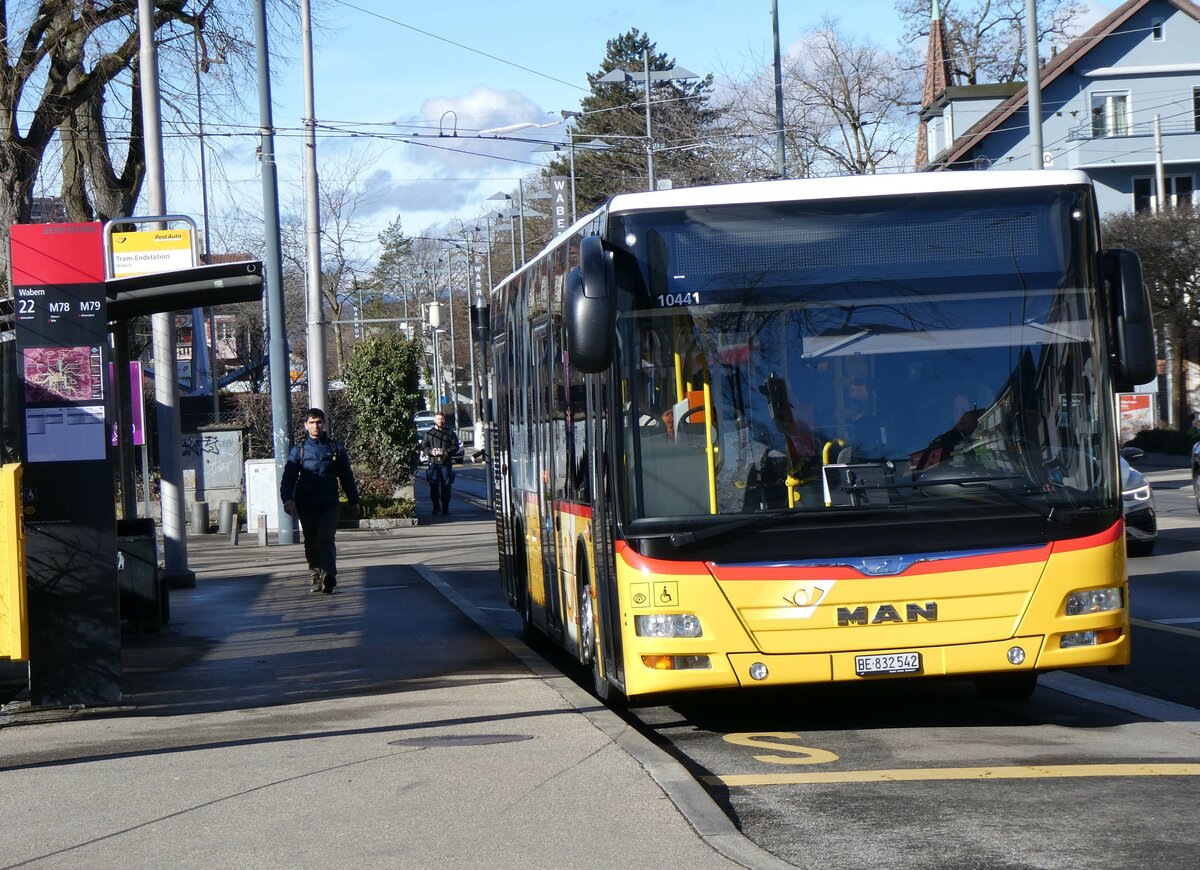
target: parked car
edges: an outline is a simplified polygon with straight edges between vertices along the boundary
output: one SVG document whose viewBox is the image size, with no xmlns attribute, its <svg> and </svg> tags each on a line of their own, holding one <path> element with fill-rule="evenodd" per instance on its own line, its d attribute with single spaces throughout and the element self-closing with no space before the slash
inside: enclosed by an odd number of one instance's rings
<svg viewBox="0 0 1200 870">
<path fill-rule="evenodd" d="M 1196 442 L 1193 446 L 1191 454 L 1191 467 L 1192 483 L 1194 502 L 1199 513 L 1200 511 L 1200 442 Z"/>
<path fill-rule="evenodd" d="M 1127 447 L 1122 450 L 1119 458 L 1123 512 L 1125 520 L 1127 552 L 1132 556 L 1147 556 L 1152 554 L 1157 540 L 1157 524 L 1153 498 L 1152 487 L 1143 474 L 1131 466 L 1130 461 L 1138 461 L 1144 454 L 1139 448 Z M 1193 469 L 1196 465 L 1196 454 L 1193 450 Z M 1193 480 L 1197 473 L 1193 470 Z"/>
<path fill-rule="evenodd" d="M 425 433 L 434 426 L 434 412 L 430 411 L 419 411 L 414 416 L 414 422 L 418 441 L 424 438 Z"/>
</svg>

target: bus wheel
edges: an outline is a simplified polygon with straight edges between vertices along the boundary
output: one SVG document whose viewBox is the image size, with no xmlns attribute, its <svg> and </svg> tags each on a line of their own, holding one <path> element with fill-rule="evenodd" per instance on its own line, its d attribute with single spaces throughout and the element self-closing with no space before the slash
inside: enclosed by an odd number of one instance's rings
<svg viewBox="0 0 1200 870">
<path fill-rule="evenodd" d="M 581 579 L 579 590 L 579 657 L 581 664 L 586 666 L 594 664 L 597 658 L 596 651 L 596 630 L 590 583 L 586 582 L 586 574 L 580 573 Z"/>
<path fill-rule="evenodd" d="M 607 679 L 600 671 L 599 641 L 596 626 L 596 614 L 586 568 L 581 566 L 577 575 L 581 578 L 579 589 L 580 634 L 579 651 L 580 662 L 586 667 L 590 665 L 592 677 L 592 692 L 600 700 L 611 706 L 619 705 L 624 697 L 618 690 L 612 687 Z"/>
<path fill-rule="evenodd" d="M 1035 690 L 1038 679 L 1037 671 L 1006 674 L 995 674 L 978 677 L 974 681 L 978 694 L 986 700 L 999 701 L 1023 701 L 1028 699 Z"/>
<path fill-rule="evenodd" d="M 600 657 L 598 653 L 598 637 L 596 628 L 595 613 L 590 583 L 586 582 L 586 574 L 580 574 L 585 578 L 580 587 L 580 659 L 582 664 L 590 667 L 592 675 L 592 691 L 600 701 L 608 701 L 610 694 L 610 687 L 608 681 L 600 672 Z"/>
</svg>

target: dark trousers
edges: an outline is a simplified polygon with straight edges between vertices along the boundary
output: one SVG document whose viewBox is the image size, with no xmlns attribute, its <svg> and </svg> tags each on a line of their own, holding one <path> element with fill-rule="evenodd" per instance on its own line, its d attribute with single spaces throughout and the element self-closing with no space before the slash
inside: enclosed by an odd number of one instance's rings
<svg viewBox="0 0 1200 870">
<path fill-rule="evenodd" d="M 310 570 L 323 572 L 326 583 L 331 587 L 336 584 L 336 560 L 335 537 L 339 516 L 339 506 L 335 505 L 329 508 L 317 511 L 298 511 L 303 537 L 305 556 Z"/>
<path fill-rule="evenodd" d="M 440 511 L 444 512 L 448 511 L 451 495 L 451 489 L 454 478 L 453 466 L 440 464 L 431 464 L 427 471 L 427 479 L 429 483 L 432 507 L 435 512 Z"/>
</svg>

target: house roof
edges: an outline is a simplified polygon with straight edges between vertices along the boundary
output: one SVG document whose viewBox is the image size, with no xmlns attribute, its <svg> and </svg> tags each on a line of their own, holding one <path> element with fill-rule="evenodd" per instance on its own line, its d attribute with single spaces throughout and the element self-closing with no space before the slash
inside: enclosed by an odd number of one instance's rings
<svg viewBox="0 0 1200 870">
<path fill-rule="evenodd" d="M 1134 15 L 1145 7 L 1152 0 L 1129 0 L 1093 26 L 1042 67 L 1040 81 L 1043 88 L 1067 71 L 1096 45 L 1121 27 Z M 936 157 L 937 163 L 929 165 L 928 169 L 943 170 L 961 160 L 977 145 L 1028 103 L 1028 88 L 1026 84 L 1020 91 L 990 112 L 973 125 L 945 151 Z M 1178 9 L 1200 22 L 1200 6 L 1188 0 L 1167 0 Z"/>
</svg>

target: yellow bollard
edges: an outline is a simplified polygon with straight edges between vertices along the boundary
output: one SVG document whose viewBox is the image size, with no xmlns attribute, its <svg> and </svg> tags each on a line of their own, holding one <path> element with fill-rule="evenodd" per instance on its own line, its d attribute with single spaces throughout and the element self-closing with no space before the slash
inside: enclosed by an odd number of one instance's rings
<svg viewBox="0 0 1200 870">
<path fill-rule="evenodd" d="M 25 575 L 25 548 L 22 509 L 22 466 L 18 463 L 0 466 L 0 658 L 24 661 L 29 658 L 29 641 Z"/>
</svg>

